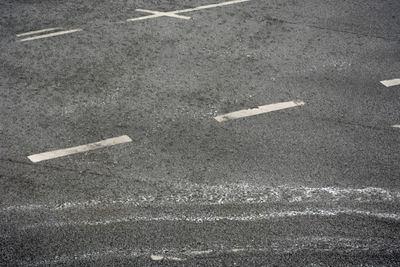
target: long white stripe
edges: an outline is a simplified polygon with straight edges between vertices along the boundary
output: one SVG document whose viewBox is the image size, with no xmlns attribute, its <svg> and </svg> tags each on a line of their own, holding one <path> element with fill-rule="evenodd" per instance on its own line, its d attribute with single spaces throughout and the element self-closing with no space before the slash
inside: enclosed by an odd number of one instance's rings
<svg viewBox="0 0 400 267">
<path fill-rule="evenodd" d="M 17 34 L 15 35 L 18 37 L 29 35 L 31 35 L 39 33 L 51 31 L 61 29 L 63 28 L 55 27 L 57 28 L 50 28 L 39 30 L 33 31 Z"/>
<path fill-rule="evenodd" d="M 189 12 L 206 9 L 218 7 L 235 4 L 245 2 L 252 1 L 250 0 L 233 0 L 235 1 L 231 1 L 215 4 L 206 5 L 193 8 L 186 9 L 167 12 L 160 12 L 156 14 L 152 15 L 135 18 L 127 19 L 127 21 L 138 21 L 147 19 L 160 17 L 165 16 L 176 17 L 178 16 L 173 16 L 176 14 Z M 139 9 L 136 10 L 139 11 L 155 13 L 154 11 Z M 191 17 L 187 17 L 183 16 L 184 17 L 177 17 L 179 18 L 183 18 L 188 19 Z"/>
<path fill-rule="evenodd" d="M 206 9 L 219 7 L 229 5 L 245 2 L 252 1 L 250 0 L 233 0 L 235 1 L 230 1 L 221 3 L 206 5 L 193 8 L 186 9 L 180 10 L 175 11 L 174 13 L 182 13 L 194 11 Z"/>
<path fill-rule="evenodd" d="M 384 86 L 389 87 L 393 86 L 400 85 L 400 78 L 395 78 L 397 79 L 387 80 L 380 81 Z"/>
<path fill-rule="evenodd" d="M 185 19 L 187 20 L 191 18 L 187 16 L 177 15 L 176 16 L 175 12 L 164 12 L 154 11 L 142 9 L 136 9 L 136 11 L 150 13 L 157 15 L 164 16 L 172 17 L 176 18 Z"/>
<path fill-rule="evenodd" d="M 129 136 L 125 135 L 119 137 L 111 138 L 101 141 L 84 145 L 74 147 L 46 152 L 29 156 L 27 157 L 33 162 L 38 162 L 51 159 L 65 156 L 69 155 L 88 151 L 92 150 L 106 147 L 128 142 L 131 142 L 132 140 Z"/>
<path fill-rule="evenodd" d="M 273 104 L 268 105 L 260 106 L 257 108 L 242 110 L 230 113 L 224 115 L 216 116 L 215 119 L 219 122 L 223 122 L 223 121 L 236 119 L 244 117 L 252 116 L 260 114 L 289 108 L 303 105 L 306 104 L 302 101 L 288 101 L 290 102 L 285 102 Z"/>
<path fill-rule="evenodd" d="M 34 40 L 39 39 L 51 37 L 61 35 L 67 34 L 75 32 L 82 31 L 82 29 L 71 29 L 73 30 L 62 31 L 48 34 L 36 36 L 23 39 L 19 40 L 18 41 L 18 42 L 22 42 Z"/>
</svg>

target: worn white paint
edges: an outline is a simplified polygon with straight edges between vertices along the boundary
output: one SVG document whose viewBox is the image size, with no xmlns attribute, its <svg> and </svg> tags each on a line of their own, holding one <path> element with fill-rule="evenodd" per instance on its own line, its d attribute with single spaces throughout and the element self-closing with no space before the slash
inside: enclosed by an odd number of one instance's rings
<svg viewBox="0 0 400 267">
<path fill-rule="evenodd" d="M 218 116 L 214 117 L 218 122 L 222 122 L 227 120 L 231 120 L 256 115 L 270 112 L 285 109 L 303 105 L 306 104 L 302 101 L 288 101 L 290 102 L 285 102 L 273 104 L 268 105 L 260 106 L 257 108 L 242 110 Z"/>
<path fill-rule="evenodd" d="M 88 151 L 115 145 L 123 143 L 131 142 L 133 140 L 128 136 L 124 135 L 119 137 L 111 138 L 97 142 L 79 146 L 63 149 L 56 150 L 32 155 L 27 157 L 33 162 L 38 162 L 46 160 L 52 159 L 69 155 Z"/>
<path fill-rule="evenodd" d="M 68 34 L 76 32 L 82 31 L 82 29 L 73 29 L 71 30 L 61 31 L 47 34 L 30 37 L 19 40 L 18 41 L 18 42 L 22 42 L 34 40 L 46 38 L 62 35 Z"/>
</svg>

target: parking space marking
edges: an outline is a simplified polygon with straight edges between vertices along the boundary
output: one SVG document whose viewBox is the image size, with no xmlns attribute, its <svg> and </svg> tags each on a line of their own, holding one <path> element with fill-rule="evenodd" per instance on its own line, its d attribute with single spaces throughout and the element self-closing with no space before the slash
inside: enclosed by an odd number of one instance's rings
<svg viewBox="0 0 400 267">
<path fill-rule="evenodd" d="M 195 11 L 206 9 L 214 8 L 223 6 L 241 3 L 250 1 L 252 0 L 233 0 L 235 1 L 231 1 L 215 4 L 206 5 L 193 8 L 186 9 L 173 11 L 165 12 L 153 11 L 142 9 L 136 9 L 136 11 L 146 12 L 150 13 L 154 13 L 151 15 L 135 18 L 128 19 L 126 20 L 130 22 L 134 21 L 137 21 L 154 18 L 161 17 L 165 16 L 170 17 L 185 19 L 190 19 L 190 17 L 182 16 L 177 15 L 177 14 Z"/>
<path fill-rule="evenodd" d="M 34 40 L 39 39 L 51 37 L 56 36 L 68 34 L 75 32 L 82 31 L 82 29 L 73 29 L 71 30 L 61 31 L 47 34 L 35 36 L 26 38 L 19 40 L 18 41 L 18 42 L 22 42 Z"/>
<path fill-rule="evenodd" d="M 32 155 L 27 157 L 33 162 L 38 162 L 65 156 L 78 153 L 84 152 L 96 149 L 102 148 L 119 144 L 124 143 L 130 142 L 133 140 L 129 136 L 125 135 L 117 137 L 106 139 L 101 141 L 84 145 L 63 149 L 46 152 Z"/>
<path fill-rule="evenodd" d="M 400 85 L 400 78 L 395 78 L 397 79 L 387 80 L 380 81 L 384 86 L 389 87 L 393 86 Z"/>
<path fill-rule="evenodd" d="M 218 121 L 219 122 L 223 122 L 223 121 L 236 119 L 244 117 L 252 116 L 264 113 L 290 108 L 303 105 L 306 104 L 302 101 L 288 101 L 290 102 L 285 102 L 260 106 L 257 108 L 243 110 L 237 111 L 230 113 L 214 117 L 214 119 Z"/>
<path fill-rule="evenodd" d="M 150 13 L 155 14 L 153 15 L 165 16 L 176 18 L 185 19 L 187 20 L 191 18 L 187 16 L 177 15 L 173 12 L 164 12 L 154 11 L 142 9 L 136 9 L 136 11 Z"/>
<path fill-rule="evenodd" d="M 52 31 L 61 29 L 63 28 L 59 28 L 57 27 L 55 28 L 50 28 L 39 30 L 33 31 L 17 34 L 15 35 L 18 37 L 20 37 L 30 35 L 37 34 L 39 33 Z"/>
</svg>

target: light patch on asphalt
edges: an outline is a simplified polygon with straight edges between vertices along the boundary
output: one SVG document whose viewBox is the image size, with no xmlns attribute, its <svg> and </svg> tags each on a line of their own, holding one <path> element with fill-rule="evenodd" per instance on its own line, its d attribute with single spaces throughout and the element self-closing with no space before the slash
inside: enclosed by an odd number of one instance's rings
<svg viewBox="0 0 400 267">
<path fill-rule="evenodd" d="M 162 196 L 156 194 L 136 195 L 131 195 L 116 199 L 93 199 L 80 202 L 76 201 L 66 202 L 57 205 L 43 204 L 37 204 L 17 205 L 1 208 L 0 212 L 17 212 L 62 211 L 78 209 L 89 209 L 101 207 L 112 207 L 116 208 L 124 206 L 172 205 L 183 204 L 208 205 L 241 204 L 254 204 L 287 202 L 292 203 L 317 203 L 328 201 L 332 203 L 342 201 L 349 201 L 355 203 L 398 203 L 400 200 L 400 192 L 396 191 L 391 191 L 381 188 L 372 187 L 362 188 L 316 187 L 292 187 L 288 186 L 272 187 L 259 185 L 239 184 L 231 184 L 214 186 L 199 184 L 184 183 L 175 185 L 170 187 L 172 191 L 170 195 Z"/>
<path fill-rule="evenodd" d="M 136 9 L 136 11 L 153 13 L 153 15 L 146 16 L 135 18 L 127 19 L 128 22 L 137 21 L 155 18 L 167 16 L 167 17 L 171 17 L 185 19 L 190 19 L 190 17 L 182 16 L 178 16 L 177 14 L 195 11 L 225 6 L 235 4 L 251 1 L 252 0 L 233 0 L 235 1 L 231 1 L 215 4 L 206 5 L 193 8 L 186 9 L 173 11 L 165 12 L 152 11 L 143 9 Z"/>
<path fill-rule="evenodd" d="M 118 218 L 114 217 L 109 219 L 88 221 L 89 220 L 75 221 L 72 220 L 43 222 L 24 225 L 17 228 L 22 231 L 31 229 L 44 228 L 58 228 L 74 226 L 101 226 L 113 224 L 126 223 L 149 222 L 181 222 L 198 223 L 228 221 L 250 222 L 284 218 L 311 216 L 322 217 L 333 217 L 342 215 L 353 216 L 362 216 L 395 221 L 400 221 L 400 214 L 394 213 L 374 212 L 365 210 L 343 209 L 333 209 L 329 210 L 319 209 L 306 209 L 301 211 L 297 210 L 281 211 L 244 215 L 246 214 L 238 215 L 215 216 L 193 215 L 189 216 L 181 215 L 140 216 L 130 216 Z"/>
<path fill-rule="evenodd" d="M 400 85 L 400 78 L 395 78 L 397 79 L 386 80 L 380 81 L 384 86 L 389 87 Z"/>
<path fill-rule="evenodd" d="M 132 140 L 128 135 L 124 135 L 118 137 L 106 139 L 101 141 L 84 145 L 63 149 L 46 152 L 29 156 L 27 157 L 33 162 L 38 162 L 42 161 L 61 157 L 78 153 L 80 153 L 96 149 L 102 148 L 119 144 L 124 143 L 131 142 Z"/>
<path fill-rule="evenodd" d="M 52 33 L 41 35 L 39 35 L 22 39 L 18 40 L 18 42 L 22 42 L 29 41 L 46 38 L 62 35 L 68 34 L 76 32 L 82 31 L 82 29 L 71 29 L 73 30 L 60 31 Z"/>
<path fill-rule="evenodd" d="M 400 125 L 393 125 L 392 127 L 396 128 L 400 128 Z"/>
<path fill-rule="evenodd" d="M 15 35 L 18 37 L 26 36 L 28 35 L 32 35 L 40 33 L 52 31 L 61 29 L 63 28 L 59 28 L 57 27 L 55 28 L 50 28 L 39 30 L 33 31 L 17 34 Z"/>
<path fill-rule="evenodd" d="M 243 110 L 237 111 L 230 113 L 214 117 L 214 119 L 220 122 L 246 117 L 257 115 L 274 111 L 290 108 L 298 106 L 301 106 L 305 104 L 303 101 L 288 101 L 290 102 L 285 102 L 260 106 L 257 108 Z"/>
<path fill-rule="evenodd" d="M 215 255 L 219 255 L 228 254 L 234 252 L 261 253 L 293 253 L 298 251 L 307 250 L 326 252 L 326 251 L 347 252 L 353 253 L 356 252 L 361 252 L 365 253 L 365 251 L 382 253 L 385 252 L 392 254 L 400 250 L 397 240 L 391 240 L 384 237 L 380 238 L 349 238 L 338 236 L 307 236 L 294 238 L 286 237 L 269 239 L 270 245 L 266 247 L 260 247 L 248 246 L 240 248 L 222 248 L 217 244 L 212 244 Z M 42 258 L 35 262 L 20 261 L 18 265 L 27 266 L 39 266 L 60 265 L 64 264 L 73 265 L 84 265 L 81 261 L 91 261 L 100 259 L 111 256 L 121 258 L 132 259 L 151 255 L 150 256 L 151 259 L 161 257 L 160 254 L 166 251 L 171 254 L 180 255 L 186 255 L 191 252 L 180 248 L 168 247 L 160 251 L 143 248 L 139 249 L 129 248 L 118 248 L 93 251 L 80 252 L 75 254 L 67 254 L 57 255 L 52 258 Z"/>
</svg>

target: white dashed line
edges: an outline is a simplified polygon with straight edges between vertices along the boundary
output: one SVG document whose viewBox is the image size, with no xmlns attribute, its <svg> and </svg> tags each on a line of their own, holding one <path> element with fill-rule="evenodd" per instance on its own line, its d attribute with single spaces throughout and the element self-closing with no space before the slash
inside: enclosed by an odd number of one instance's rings
<svg viewBox="0 0 400 267">
<path fill-rule="evenodd" d="M 260 106 L 257 108 L 242 110 L 230 113 L 224 115 L 216 116 L 215 119 L 219 122 L 223 122 L 223 121 L 236 119 L 244 117 L 252 116 L 279 110 L 290 108 L 303 105 L 306 104 L 302 101 L 288 101 L 290 102 L 285 102 L 273 104 L 268 105 Z"/>
<path fill-rule="evenodd" d="M 165 16 L 170 17 L 185 19 L 190 19 L 190 17 L 175 15 L 177 14 L 195 11 L 206 9 L 214 8 L 229 5 L 250 1 L 252 0 L 233 0 L 235 1 L 230 1 L 216 4 L 206 5 L 193 8 L 186 9 L 167 12 L 161 12 L 142 9 L 136 9 L 136 11 L 146 12 L 151 13 L 153 13 L 153 15 L 146 16 L 135 18 L 127 19 L 128 22 L 144 20 L 154 18 L 161 17 Z"/>
<path fill-rule="evenodd" d="M 396 128 L 400 128 L 400 125 L 393 125 L 392 127 Z"/>
<path fill-rule="evenodd" d="M 17 34 L 15 35 L 18 37 L 20 37 L 30 35 L 36 34 L 44 32 L 52 31 L 61 29 L 63 28 L 59 28 L 57 27 L 55 28 L 50 28 L 39 30 L 33 31 Z"/>
<path fill-rule="evenodd" d="M 22 42 L 34 40 L 45 38 L 56 36 L 68 34 L 75 32 L 82 31 L 82 29 L 73 29 L 71 30 L 61 31 L 47 34 L 35 36 L 19 40 L 18 41 L 18 42 Z"/>
<path fill-rule="evenodd" d="M 380 81 L 384 86 L 389 87 L 393 86 L 400 85 L 400 80 L 398 77 L 397 79 L 387 80 Z"/>
<path fill-rule="evenodd" d="M 119 137 L 111 138 L 101 141 L 84 145 L 74 147 L 46 152 L 29 156 L 27 157 L 33 162 L 38 162 L 46 160 L 52 159 L 69 155 L 88 151 L 115 145 L 123 143 L 131 142 L 132 140 L 128 135 L 124 135 Z"/>
</svg>

